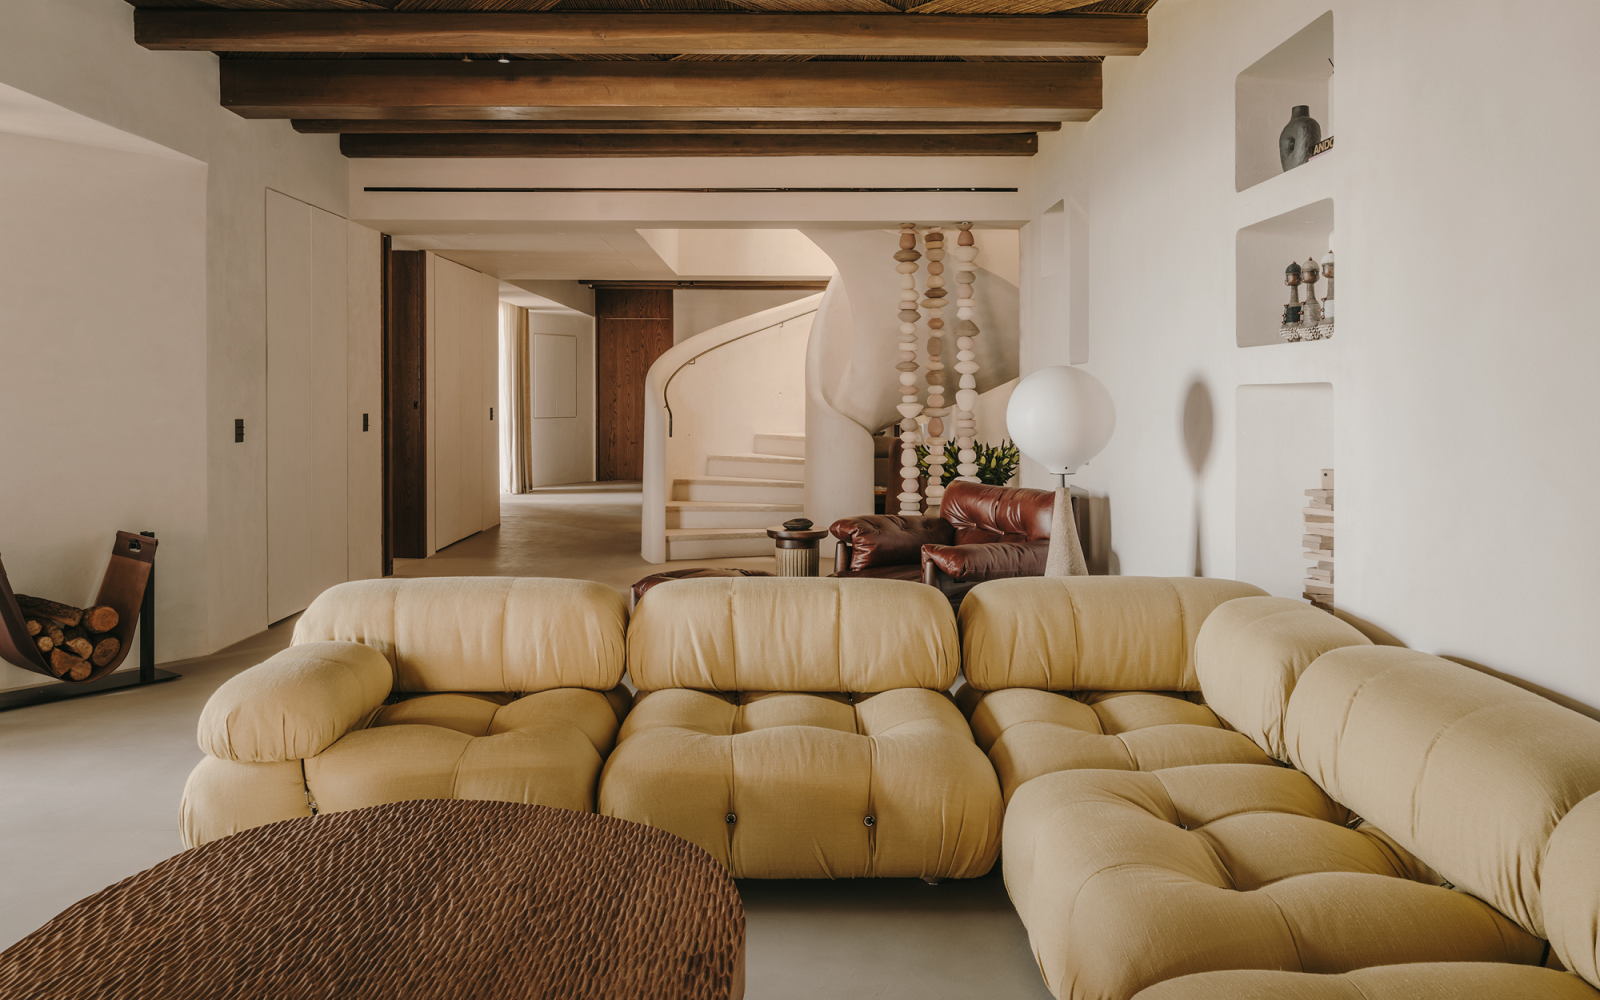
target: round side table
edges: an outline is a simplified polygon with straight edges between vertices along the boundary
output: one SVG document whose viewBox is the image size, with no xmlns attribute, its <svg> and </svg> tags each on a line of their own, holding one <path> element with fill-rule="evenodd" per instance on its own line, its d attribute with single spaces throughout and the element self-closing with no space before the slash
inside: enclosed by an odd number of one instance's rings
<svg viewBox="0 0 1600 1000">
<path fill-rule="evenodd" d="M 776 541 L 775 555 L 777 566 L 777 575 L 781 577 L 818 577 L 820 564 L 819 541 L 830 534 L 825 530 L 813 530 L 811 521 L 804 519 L 794 519 L 780 526 L 767 529 L 767 534 Z"/>
</svg>

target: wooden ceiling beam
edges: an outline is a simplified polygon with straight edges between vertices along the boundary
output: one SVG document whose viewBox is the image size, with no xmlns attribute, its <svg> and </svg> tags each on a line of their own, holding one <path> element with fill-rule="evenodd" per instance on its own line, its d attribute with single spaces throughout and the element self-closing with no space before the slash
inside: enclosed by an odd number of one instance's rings
<svg viewBox="0 0 1600 1000">
<path fill-rule="evenodd" d="M 1138 55 L 1147 45 L 1146 19 L 1138 16 L 966 16 L 910 17 L 899 14 L 782 14 L 703 12 L 312 12 L 137 9 L 135 13 L 135 38 L 149 49 L 248 52 L 591 54 L 650 54 L 1048 56 Z"/>
<path fill-rule="evenodd" d="M 437 60 L 222 60 L 220 76 L 222 105 L 247 118 L 435 119 L 810 120 L 824 119 L 973 121 L 1087 121 L 1102 105 L 1100 62 L 800 62 L 724 61 L 678 62 L 522 60 L 507 64 Z"/>
<path fill-rule="evenodd" d="M 990 122 L 952 121 L 683 121 L 451 120 L 295 119 L 290 123 L 297 131 L 309 134 L 350 134 L 421 135 L 463 134 L 503 135 L 602 134 L 753 133 L 768 135 L 912 135 L 1013 134 L 1061 130 L 1060 121 Z"/>
<path fill-rule="evenodd" d="M 720 134 L 542 134 L 482 135 L 353 134 L 340 136 L 341 151 L 350 158 L 438 158 L 483 157 L 520 158 L 798 156 L 1032 156 L 1038 149 L 1037 137 L 1034 133 L 959 135 L 871 135 L 724 133 Z"/>
</svg>

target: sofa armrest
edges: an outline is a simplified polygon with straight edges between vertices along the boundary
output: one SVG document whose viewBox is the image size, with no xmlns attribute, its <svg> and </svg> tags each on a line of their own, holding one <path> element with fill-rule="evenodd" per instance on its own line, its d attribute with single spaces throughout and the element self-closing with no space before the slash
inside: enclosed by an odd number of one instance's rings
<svg viewBox="0 0 1600 1000">
<path fill-rule="evenodd" d="M 875 567 L 919 564 L 921 545 L 930 543 L 947 544 L 954 541 L 954 530 L 950 523 L 939 517 L 890 515 L 867 515 L 837 520 L 829 529 L 835 538 L 851 547 L 851 559 L 848 570 L 857 571 Z"/>
<path fill-rule="evenodd" d="M 1000 542 L 960 545 L 943 545 L 929 544 L 922 546 L 921 555 L 926 580 L 931 568 L 936 568 L 958 582 L 977 582 L 1004 578 L 1043 575 L 1047 558 L 1049 543 L 1048 539 L 1027 542 Z"/>
<path fill-rule="evenodd" d="M 212 758 L 258 763 L 314 757 L 368 718 L 389 697 L 394 673 L 387 659 L 373 647 L 353 642 L 322 641 L 295 645 L 227 680 L 209 699 L 198 722 L 199 747 Z"/>
<path fill-rule="evenodd" d="M 853 547 L 848 541 L 838 540 L 835 550 L 834 576 L 839 576 L 849 571 L 853 552 Z"/>
</svg>

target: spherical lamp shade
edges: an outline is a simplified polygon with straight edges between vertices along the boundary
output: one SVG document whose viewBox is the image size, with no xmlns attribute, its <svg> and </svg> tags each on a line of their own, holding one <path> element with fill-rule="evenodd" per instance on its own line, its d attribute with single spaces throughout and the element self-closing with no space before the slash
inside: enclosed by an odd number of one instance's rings
<svg viewBox="0 0 1600 1000">
<path fill-rule="evenodd" d="M 1008 431 L 1014 443 L 1028 457 L 1044 466 L 1052 475 L 1072 474 L 1101 452 L 1112 435 L 1115 425 L 1115 409 L 1110 394 L 1103 384 L 1081 368 L 1057 366 L 1038 370 L 1020 381 L 1010 398 L 1006 415 Z"/>
</svg>

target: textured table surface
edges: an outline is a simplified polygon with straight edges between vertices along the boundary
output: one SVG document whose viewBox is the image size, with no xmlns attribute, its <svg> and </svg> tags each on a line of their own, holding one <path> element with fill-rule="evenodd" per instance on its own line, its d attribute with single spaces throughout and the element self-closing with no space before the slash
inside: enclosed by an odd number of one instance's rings
<svg viewBox="0 0 1600 1000">
<path fill-rule="evenodd" d="M 698 846 L 656 829 L 608 817 L 513 803 L 444 800 L 408 802 L 268 825 L 187 851 L 80 901 L 0 956 L 0 995 L 10 1000 L 100 998 L 385 998 L 471 1000 L 606 998 L 737 1000 L 743 995 L 745 926 L 742 902 L 728 873 Z"/>
</svg>

